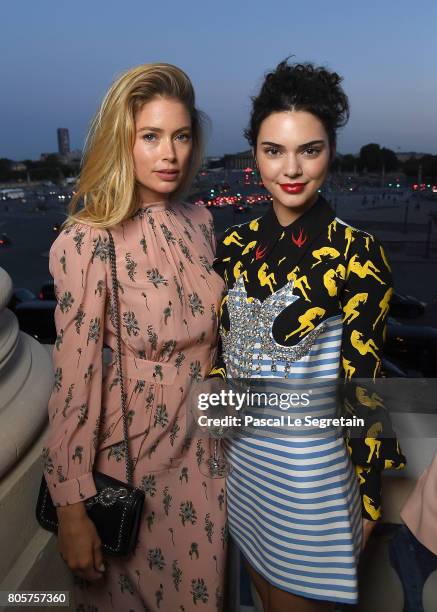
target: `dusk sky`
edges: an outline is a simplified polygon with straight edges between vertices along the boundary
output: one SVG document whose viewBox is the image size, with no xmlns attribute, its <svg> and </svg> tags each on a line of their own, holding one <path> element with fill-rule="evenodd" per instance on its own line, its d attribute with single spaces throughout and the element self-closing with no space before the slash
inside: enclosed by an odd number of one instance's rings
<svg viewBox="0 0 437 612">
<path fill-rule="evenodd" d="M 256 94 L 265 73 L 288 55 L 294 54 L 297 61 L 311 61 L 336 71 L 344 77 L 343 85 L 351 104 L 351 121 L 339 134 L 338 148 L 341 153 L 357 153 L 363 144 L 375 142 L 398 151 L 416 151 L 437 154 L 437 3 L 433 0 L 410 2 L 399 0 L 361 3 L 341 0 L 301 2 L 284 0 L 201 2 L 197 0 L 153 2 L 132 0 L 123 3 L 113 0 L 41 0 L 3 3 L 0 12 L 1 31 L 0 42 L 1 88 L 0 107 L 0 157 L 39 159 L 40 153 L 57 151 L 56 127 L 69 128 L 72 149 L 82 147 L 89 123 L 110 83 L 124 70 L 142 63 L 162 61 L 176 64 L 187 72 L 195 86 L 198 107 L 208 114 L 213 125 L 206 152 L 210 155 L 241 151 L 249 148 L 241 133 L 249 118 L 250 96 Z"/>
</svg>

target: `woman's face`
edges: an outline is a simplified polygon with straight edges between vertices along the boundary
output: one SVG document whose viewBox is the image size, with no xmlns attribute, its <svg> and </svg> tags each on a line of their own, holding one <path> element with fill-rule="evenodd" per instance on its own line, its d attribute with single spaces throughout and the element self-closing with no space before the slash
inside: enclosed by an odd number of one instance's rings
<svg viewBox="0 0 437 612">
<path fill-rule="evenodd" d="M 156 97 L 142 106 L 135 116 L 136 137 L 133 149 L 133 154 L 135 173 L 141 203 L 151 203 L 162 200 L 167 201 L 170 195 L 178 188 L 186 173 L 189 165 L 192 148 L 192 139 L 190 115 L 184 104 L 178 100 L 160 97 Z"/>
<path fill-rule="evenodd" d="M 304 111 L 283 111 L 270 114 L 261 124 L 257 139 L 256 158 L 262 180 L 266 188 L 272 194 L 274 210 L 281 225 L 286 225 L 292 222 L 313 205 L 317 198 L 317 192 L 324 182 L 328 172 L 330 157 L 329 139 L 322 123 L 315 115 Z"/>
</svg>

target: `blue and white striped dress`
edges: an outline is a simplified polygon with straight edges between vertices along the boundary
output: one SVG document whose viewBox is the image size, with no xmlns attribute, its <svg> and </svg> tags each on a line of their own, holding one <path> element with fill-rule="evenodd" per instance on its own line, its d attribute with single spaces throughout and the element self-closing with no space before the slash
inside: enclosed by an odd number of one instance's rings
<svg viewBox="0 0 437 612">
<path fill-rule="evenodd" d="M 304 597 L 353 604 L 358 600 L 357 567 L 361 547 L 362 531 L 361 503 L 357 478 L 341 432 L 333 429 L 320 436 L 320 430 L 289 431 L 287 436 L 276 429 L 243 427 L 241 435 L 224 443 L 232 469 L 227 481 L 229 524 L 231 534 L 242 552 L 256 571 L 275 587 Z M 301 349 L 305 354 L 289 363 L 284 352 L 277 352 L 271 329 L 275 313 L 294 301 L 293 284 L 289 283 L 261 303 L 255 299 L 248 303 L 242 276 L 228 293 L 228 307 L 233 338 L 222 336 L 228 378 L 251 378 L 265 380 L 268 387 L 276 392 L 288 389 L 286 379 L 293 379 L 301 387 L 307 383 L 312 392 L 309 407 L 288 408 L 287 414 L 294 418 L 306 415 L 318 418 L 332 416 L 332 388 L 339 375 L 340 348 L 342 336 L 342 316 L 338 315 L 326 320 L 312 332 L 312 344 Z M 284 412 L 277 407 L 266 407 L 262 416 L 279 416 Z"/>
</svg>

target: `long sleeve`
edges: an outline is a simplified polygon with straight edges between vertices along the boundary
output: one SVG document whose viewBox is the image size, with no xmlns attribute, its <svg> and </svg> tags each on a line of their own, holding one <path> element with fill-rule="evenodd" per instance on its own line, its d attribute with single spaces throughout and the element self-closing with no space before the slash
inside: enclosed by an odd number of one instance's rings
<svg viewBox="0 0 437 612">
<path fill-rule="evenodd" d="M 53 352 L 54 374 L 54 385 L 48 406 L 49 420 L 49 429 L 42 455 L 44 460 L 44 472 L 54 505 L 68 505 L 84 500 L 96 494 L 96 490 L 92 474 L 101 417 L 102 383 L 102 356 L 107 286 L 108 241 L 106 232 L 79 223 L 63 231 L 53 244 L 50 251 L 49 268 L 54 279 L 57 302 L 55 317 L 57 336 Z"/>
<path fill-rule="evenodd" d="M 372 520 L 378 520 L 381 516 L 381 495 L 380 472 L 384 469 L 401 469 L 406 463 L 391 426 L 390 418 L 381 398 L 375 391 L 373 383 L 380 374 L 381 358 L 385 335 L 386 323 L 392 291 L 392 277 L 390 267 L 381 244 L 370 235 L 358 232 L 352 243 L 353 247 L 347 266 L 345 283 L 341 297 L 341 305 L 343 313 L 343 327 L 341 361 L 346 382 L 344 404 L 347 417 L 353 415 L 364 419 L 365 425 L 359 435 L 355 432 L 347 437 L 347 445 L 356 470 L 361 492 L 363 517 Z"/>
<path fill-rule="evenodd" d="M 226 367 L 223 356 L 221 338 L 219 338 L 218 343 L 217 352 L 215 362 L 207 376 L 207 378 L 220 377 L 226 380 L 227 376 L 226 375 Z"/>
<path fill-rule="evenodd" d="M 226 263 L 231 259 L 226 247 L 226 238 L 231 232 L 232 228 L 228 228 L 225 232 L 223 237 L 217 244 L 213 266 L 214 271 L 223 278 L 227 291 L 228 285 L 228 275 Z M 207 378 L 221 377 L 225 380 L 227 378 L 226 371 L 226 367 L 223 356 L 221 336 L 219 337 L 215 362 L 207 376 Z M 226 298 L 225 296 L 222 301 L 219 316 L 219 328 L 223 328 L 223 302 Z"/>
</svg>

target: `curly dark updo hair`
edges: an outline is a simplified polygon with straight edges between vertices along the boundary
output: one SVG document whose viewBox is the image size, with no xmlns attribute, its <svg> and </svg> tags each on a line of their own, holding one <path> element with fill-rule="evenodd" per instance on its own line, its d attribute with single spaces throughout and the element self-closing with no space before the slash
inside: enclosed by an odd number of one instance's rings
<svg viewBox="0 0 437 612">
<path fill-rule="evenodd" d="M 340 84 L 343 79 L 335 72 L 331 72 L 321 66 L 316 67 L 311 63 L 301 63 L 289 64 L 287 58 L 278 64 L 275 70 L 267 74 L 260 91 L 257 96 L 252 97 L 252 110 L 249 125 L 243 134 L 255 150 L 261 124 L 269 115 L 275 112 L 290 111 L 306 111 L 316 116 L 323 124 L 328 136 L 331 147 L 336 144 L 336 132 L 338 128 L 344 126 L 349 118 L 349 101 Z"/>
</svg>

